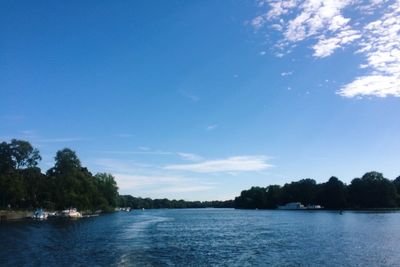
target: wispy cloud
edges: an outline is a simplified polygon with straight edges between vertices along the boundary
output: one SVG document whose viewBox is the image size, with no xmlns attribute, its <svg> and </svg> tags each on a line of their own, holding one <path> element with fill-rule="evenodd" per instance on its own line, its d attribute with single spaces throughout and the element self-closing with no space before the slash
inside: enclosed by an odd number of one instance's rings
<svg viewBox="0 0 400 267">
<path fill-rule="evenodd" d="M 201 161 L 203 158 L 200 156 L 192 153 L 188 153 L 178 152 L 177 154 L 182 158 L 185 160 L 192 161 Z"/>
<path fill-rule="evenodd" d="M 322 58 L 330 56 L 338 49 L 343 49 L 350 45 L 359 46 L 357 53 L 365 57 L 367 63 L 360 65 L 367 73 L 361 76 L 355 77 L 353 81 L 341 87 L 337 93 L 344 97 L 367 96 L 377 96 L 381 97 L 392 96 L 400 97 L 400 49 L 398 44 L 400 39 L 400 0 L 387 1 L 377 0 L 365 1 L 343 0 L 332 1 L 312 0 L 260 0 L 260 8 L 270 7 L 265 13 L 254 18 L 250 24 L 257 30 L 266 26 L 281 33 L 283 38 L 274 46 L 281 52 L 275 53 L 282 55 L 289 52 L 299 42 L 307 40 L 316 42 L 311 46 L 314 58 Z M 347 16 L 349 9 L 354 16 L 358 16 L 361 19 L 353 20 Z"/>
<path fill-rule="evenodd" d="M 210 131 L 214 130 L 219 126 L 215 124 L 211 124 L 213 125 L 209 125 L 206 127 L 206 131 Z"/>
<path fill-rule="evenodd" d="M 223 159 L 211 160 L 207 160 L 199 163 L 189 164 L 178 164 L 168 165 L 163 168 L 167 170 L 186 171 L 202 173 L 225 172 L 239 172 L 258 171 L 266 169 L 273 166 L 267 163 L 267 157 L 263 156 L 236 156 Z"/>
<path fill-rule="evenodd" d="M 41 139 L 33 140 L 39 143 L 63 143 L 72 142 L 81 141 L 85 139 L 78 137 L 66 137 L 62 138 L 55 138 Z"/>
<path fill-rule="evenodd" d="M 139 163 L 132 161 L 110 159 L 108 158 L 101 159 L 97 159 L 90 161 L 103 171 L 112 173 L 115 177 L 119 188 L 124 192 L 131 192 L 134 190 L 140 190 L 144 192 L 157 193 L 172 193 L 195 192 L 203 191 L 211 189 L 215 187 L 215 183 L 208 182 L 204 179 L 189 177 L 187 175 L 183 176 L 175 174 L 172 174 L 156 165 Z"/>
<path fill-rule="evenodd" d="M 184 97 L 188 98 L 194 102 L 198 102 L 200 99 L 201 98 L 197 95 L 189 91 L 183 90 L 181 92 L 183 96 L 186 96 Z"/>
<path fill-rule="evenodd" d="M 175 153 L 173 152 L 157 150 L 142 150 L 138 151 L 120 150 L 107 150 L 103 151 L 98 151 L 99 153 L 110 154 L 130 155 L 174 155 Z"/>
<path fill-rule="evenodd" d="M 36 135 L 36 131 L 35 130 L 28 129 L 26 130 L 19 131 L 21 132 L 19 133 L 25 136 L 32 137 Z"/>
<path fill-rule="evenodd" d="M 180 185 L 171 187 L 167 187 L 157 190 L 155 190 L 155 192 L 162 193 L 179 193 L 196 192 L 200 192 L 209 190 L 214 188 L 215 186 L 211 185 Z"/>
<path fill-rule="evenodd" d="M 293 74 L 293 72 L 291 71 L 287 71 L 289 72 L 283 72 L 282 71 L 281 76 L 285 77 L 283 76 L 288 76 Z"/>
</svg>

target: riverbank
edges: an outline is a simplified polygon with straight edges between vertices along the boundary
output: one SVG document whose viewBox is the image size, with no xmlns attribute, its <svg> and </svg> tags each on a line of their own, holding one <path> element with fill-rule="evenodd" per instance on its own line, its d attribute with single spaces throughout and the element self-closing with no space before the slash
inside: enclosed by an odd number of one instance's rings
<svg viewBox="0 0 400 267">
<path fill-rule="evenodd" d="M 26 219 L 32 218 L 33 215 L 33 211 L 27 210 L 0 210 L 0 222 L 5 221 L 21 220 Z M 79 213 L 81 213 L 82 217 L 90 217 L 99 216 L 100 213 L 103 213 L 103 211 L 98 211 L 94 212 L 90 211 L 83 211 Z M 52 213 L 61 214 L 61 212 L 59 211 L 51 211 Z M 55 215 L 57 216 L 52 216 L 55 217 L 63 217 L 59 215 Z"/>
<path fill-rule="evenodd" d="M 0 210 L 0 221 L 13 220 L 18 220 L 32 217 L 33 213 L 33 211 L 23 211 L 5 210 Z"/>
</svg>

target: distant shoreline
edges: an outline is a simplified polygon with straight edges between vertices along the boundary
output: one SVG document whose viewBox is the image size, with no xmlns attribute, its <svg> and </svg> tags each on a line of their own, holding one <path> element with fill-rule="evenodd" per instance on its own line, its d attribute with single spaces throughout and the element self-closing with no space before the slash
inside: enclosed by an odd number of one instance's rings
<svg viewBox="0 0 400 267">
<path fill-rule="evenodd" d="M 326 209 L 300 209 L 296 210 L 296 209 L 292 210 L 272 209 L 254 209 L 232 208 L 211 208 L 214 209 L 233 209 L 237 210 L 260 211 L 279 211 L 300 212 L 298 211 L 305 212 L 319 212 L 323 211 L 338 212 L 342 212 L 340 211 L 346 212 L 375 213 L 396 212 L 400 212 L 400 208 L 382 208 L 360 209 L 344 209 L 340 210 Z M 0 222 L 11 221 L 17 221 L 31 218 L 34 212 L 30 210 L 0 210 Z M 199 208 L 151 208 L 147 210 L 183 210 L 188 209 L 199 210 L 210 209 L 201 207 Z M 95 213 L 84 213 L 84 217 L 85 216 L 89 217 Z M 142 211 L 140 210 L 133 210 L 133 212 L 138 211 Z M 105 212 L 108 213 L 113 213 L 118 211 L 112 212 Z"/>
</svg>

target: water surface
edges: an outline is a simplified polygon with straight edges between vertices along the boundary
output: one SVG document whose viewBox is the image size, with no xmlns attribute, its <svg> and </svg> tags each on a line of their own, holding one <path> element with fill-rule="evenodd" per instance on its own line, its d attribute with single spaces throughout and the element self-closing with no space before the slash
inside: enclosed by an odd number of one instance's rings
<svg viewBox="0 0 400 267">
<path fill-rule="evenodd" d="M 346 212 L 341 215 L 335 212 L 237 210 L 229 209 L 186 209 L 184 210 L 152 210 L 114 213 L 91 218 L 76 220 L 51 219 L 43 222 L 37 221 L 25 221 L 0 223 L 0 266 L 183 266 L 264 266 L 268 265 L 291 266 L 400 266 L 400 213 L 366 213 Z"/>
</svg>

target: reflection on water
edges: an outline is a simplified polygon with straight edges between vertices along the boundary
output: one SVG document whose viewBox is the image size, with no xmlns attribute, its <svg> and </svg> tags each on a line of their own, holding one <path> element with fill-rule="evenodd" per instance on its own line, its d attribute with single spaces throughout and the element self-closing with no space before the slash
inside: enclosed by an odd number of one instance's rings
<svg viewBox="0 0 400 267">
<path fill-rule="evenodd" d="M 20 221 L 0 224 L 0 266 L 38 265 L 49 266 L 174 266 L 263 266 L 267 265 L 306 266 L 314 265 L 333 266 L 395 266 L 400 262 L 398 247 L 400 243 L 400 213 L 360 213 L 346 212 L 342 215 L 334 212 L 253 211 L 222 209 L 210 209 L 188 210 L 160 210 L 134 211 L 130 213 L 117 213 L 77 220 Z"/>
</svg>

